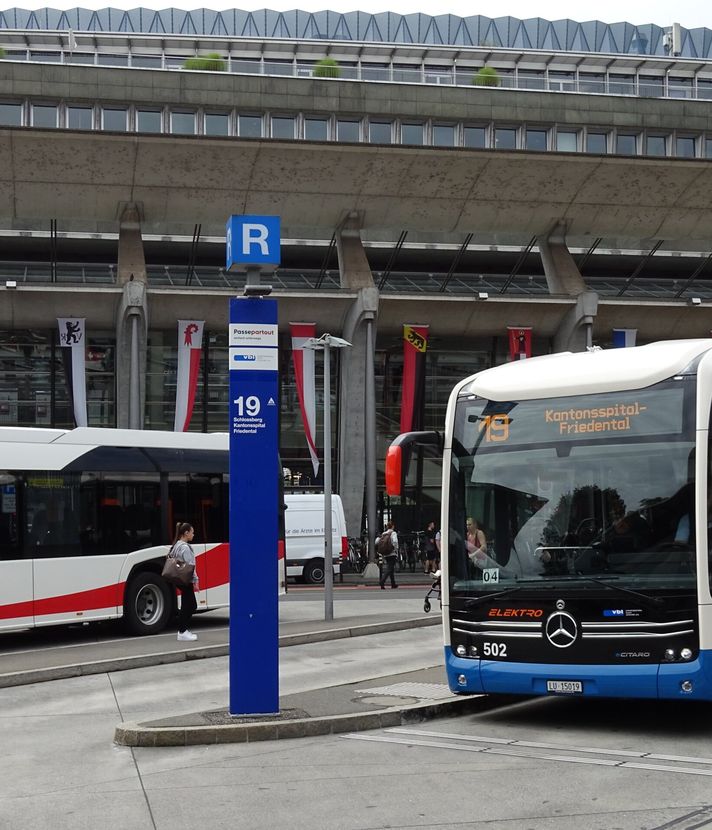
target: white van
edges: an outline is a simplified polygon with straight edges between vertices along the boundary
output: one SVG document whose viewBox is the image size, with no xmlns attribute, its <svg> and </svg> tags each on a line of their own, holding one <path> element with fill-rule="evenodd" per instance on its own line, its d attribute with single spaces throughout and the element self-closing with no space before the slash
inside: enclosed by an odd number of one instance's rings
<svg viewBox="0 0 712 830">
<path fill-rule="evenodd" d="M 324 579 L 324 554 L 325 550 L 324 527 L 324 494 L 285 494 L 285 529 L 286 555 L 286 577 L 302 577 L 306 583 L 321 583 Z M 331 495 L 332 515 L 332 546 L 334 573 L 339 575 L 342 558 L 348 557 L 348 544 L 344 513 L 341 498 L 337 495 Z"/>
</svg>

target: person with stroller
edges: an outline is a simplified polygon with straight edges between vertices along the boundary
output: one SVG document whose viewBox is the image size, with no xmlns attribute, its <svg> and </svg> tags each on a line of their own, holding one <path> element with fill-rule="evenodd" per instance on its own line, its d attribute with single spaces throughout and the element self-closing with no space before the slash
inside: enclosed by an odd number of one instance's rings
<svg viewBox="0 0 712 830">
<path fill-rule="evenodd" d="M 398 551 L 398 538 L 395 530 L 393 521 L 389 521 L 384 530 L 376 539 L 376 550 L 383 561 L 381 568 L 380 583 L 380 588 L 385 591 L 385 585 L 386 581 L 390 576 L 391 586 L 392 589 L 399 588 L 395 581 L 395 567 Z"/>
</svg>

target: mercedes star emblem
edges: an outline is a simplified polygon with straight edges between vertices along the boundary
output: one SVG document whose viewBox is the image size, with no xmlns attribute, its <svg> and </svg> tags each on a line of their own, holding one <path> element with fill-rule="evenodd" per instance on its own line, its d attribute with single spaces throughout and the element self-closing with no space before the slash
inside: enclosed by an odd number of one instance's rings
<svg viewBox="0 0 712 830">
<path fill-rule="evenodd" d="M 578 631 L 578 627 L 574 618 L 568 613 L 559 611 L 551 614 L 546 621 L 544 631 L 547 639 L 554 647 L 561 648 L 565 648 L 571 646 L 576 640 Z"/>
</svg>

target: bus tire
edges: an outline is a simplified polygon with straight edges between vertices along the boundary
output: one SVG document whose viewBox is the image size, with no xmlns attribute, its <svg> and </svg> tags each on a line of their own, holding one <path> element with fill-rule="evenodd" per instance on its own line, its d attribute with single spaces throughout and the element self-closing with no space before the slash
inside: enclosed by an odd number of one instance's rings
<svg viewBox="0 0 712 830">
<path fill-rule="evenodd" d="M 175 608 L 175 594 L 166 583 L 158 574 L 148 571 L 144 571 L 136 574 L 131 578 L 125 590 L 123 619 L 125 628 L 132 634 L 139 635 L 157 634 L 164 629 L 174 612 Z"/>
<path fill-rule="evenodd" d="M 324 559 L 311 559 L 303 568 L 303 578 L 305 583 L 310 584 L 318 584 L 324 582 Z"/>
</svg>

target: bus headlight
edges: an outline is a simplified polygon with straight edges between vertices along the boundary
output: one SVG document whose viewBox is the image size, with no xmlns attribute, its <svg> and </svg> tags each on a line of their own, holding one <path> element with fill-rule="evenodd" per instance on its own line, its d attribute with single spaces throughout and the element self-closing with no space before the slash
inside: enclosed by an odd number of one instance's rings
<svg viewBox="0 0 712 830">
<path fill-rule="evenodd" d="M 461 644 L 456 647 L 456 654 L 460 657 L 466 657 L 467 653 L 466 647 L 465 646 Z"/>
<path fill-rule="evenodd" d="M 681 658 L 684 660 L 690 660 L 692 657 L 692 650 L 688 648 L 683 648 L 680 653 Z"/>
<path fill-rule="evenodd" d="M 471 645 L 469 651 L 471 657 L 475 658 L 479 656 L 479 654 L 477 646 Z"/>
<path fill-rule="evenodd" d="M 673 661 L 675 658 L 675 651 L 669 648 L 665 650 L 664 655 L 664 659 L 668 661 Z"/>
<path fill-rule="evenodd" d="M 467 679 L 464 675 L 460 674 L 457 678 L 458 685 L 462 686 L 466 686 L 467 684 Z"/>
</svg>

